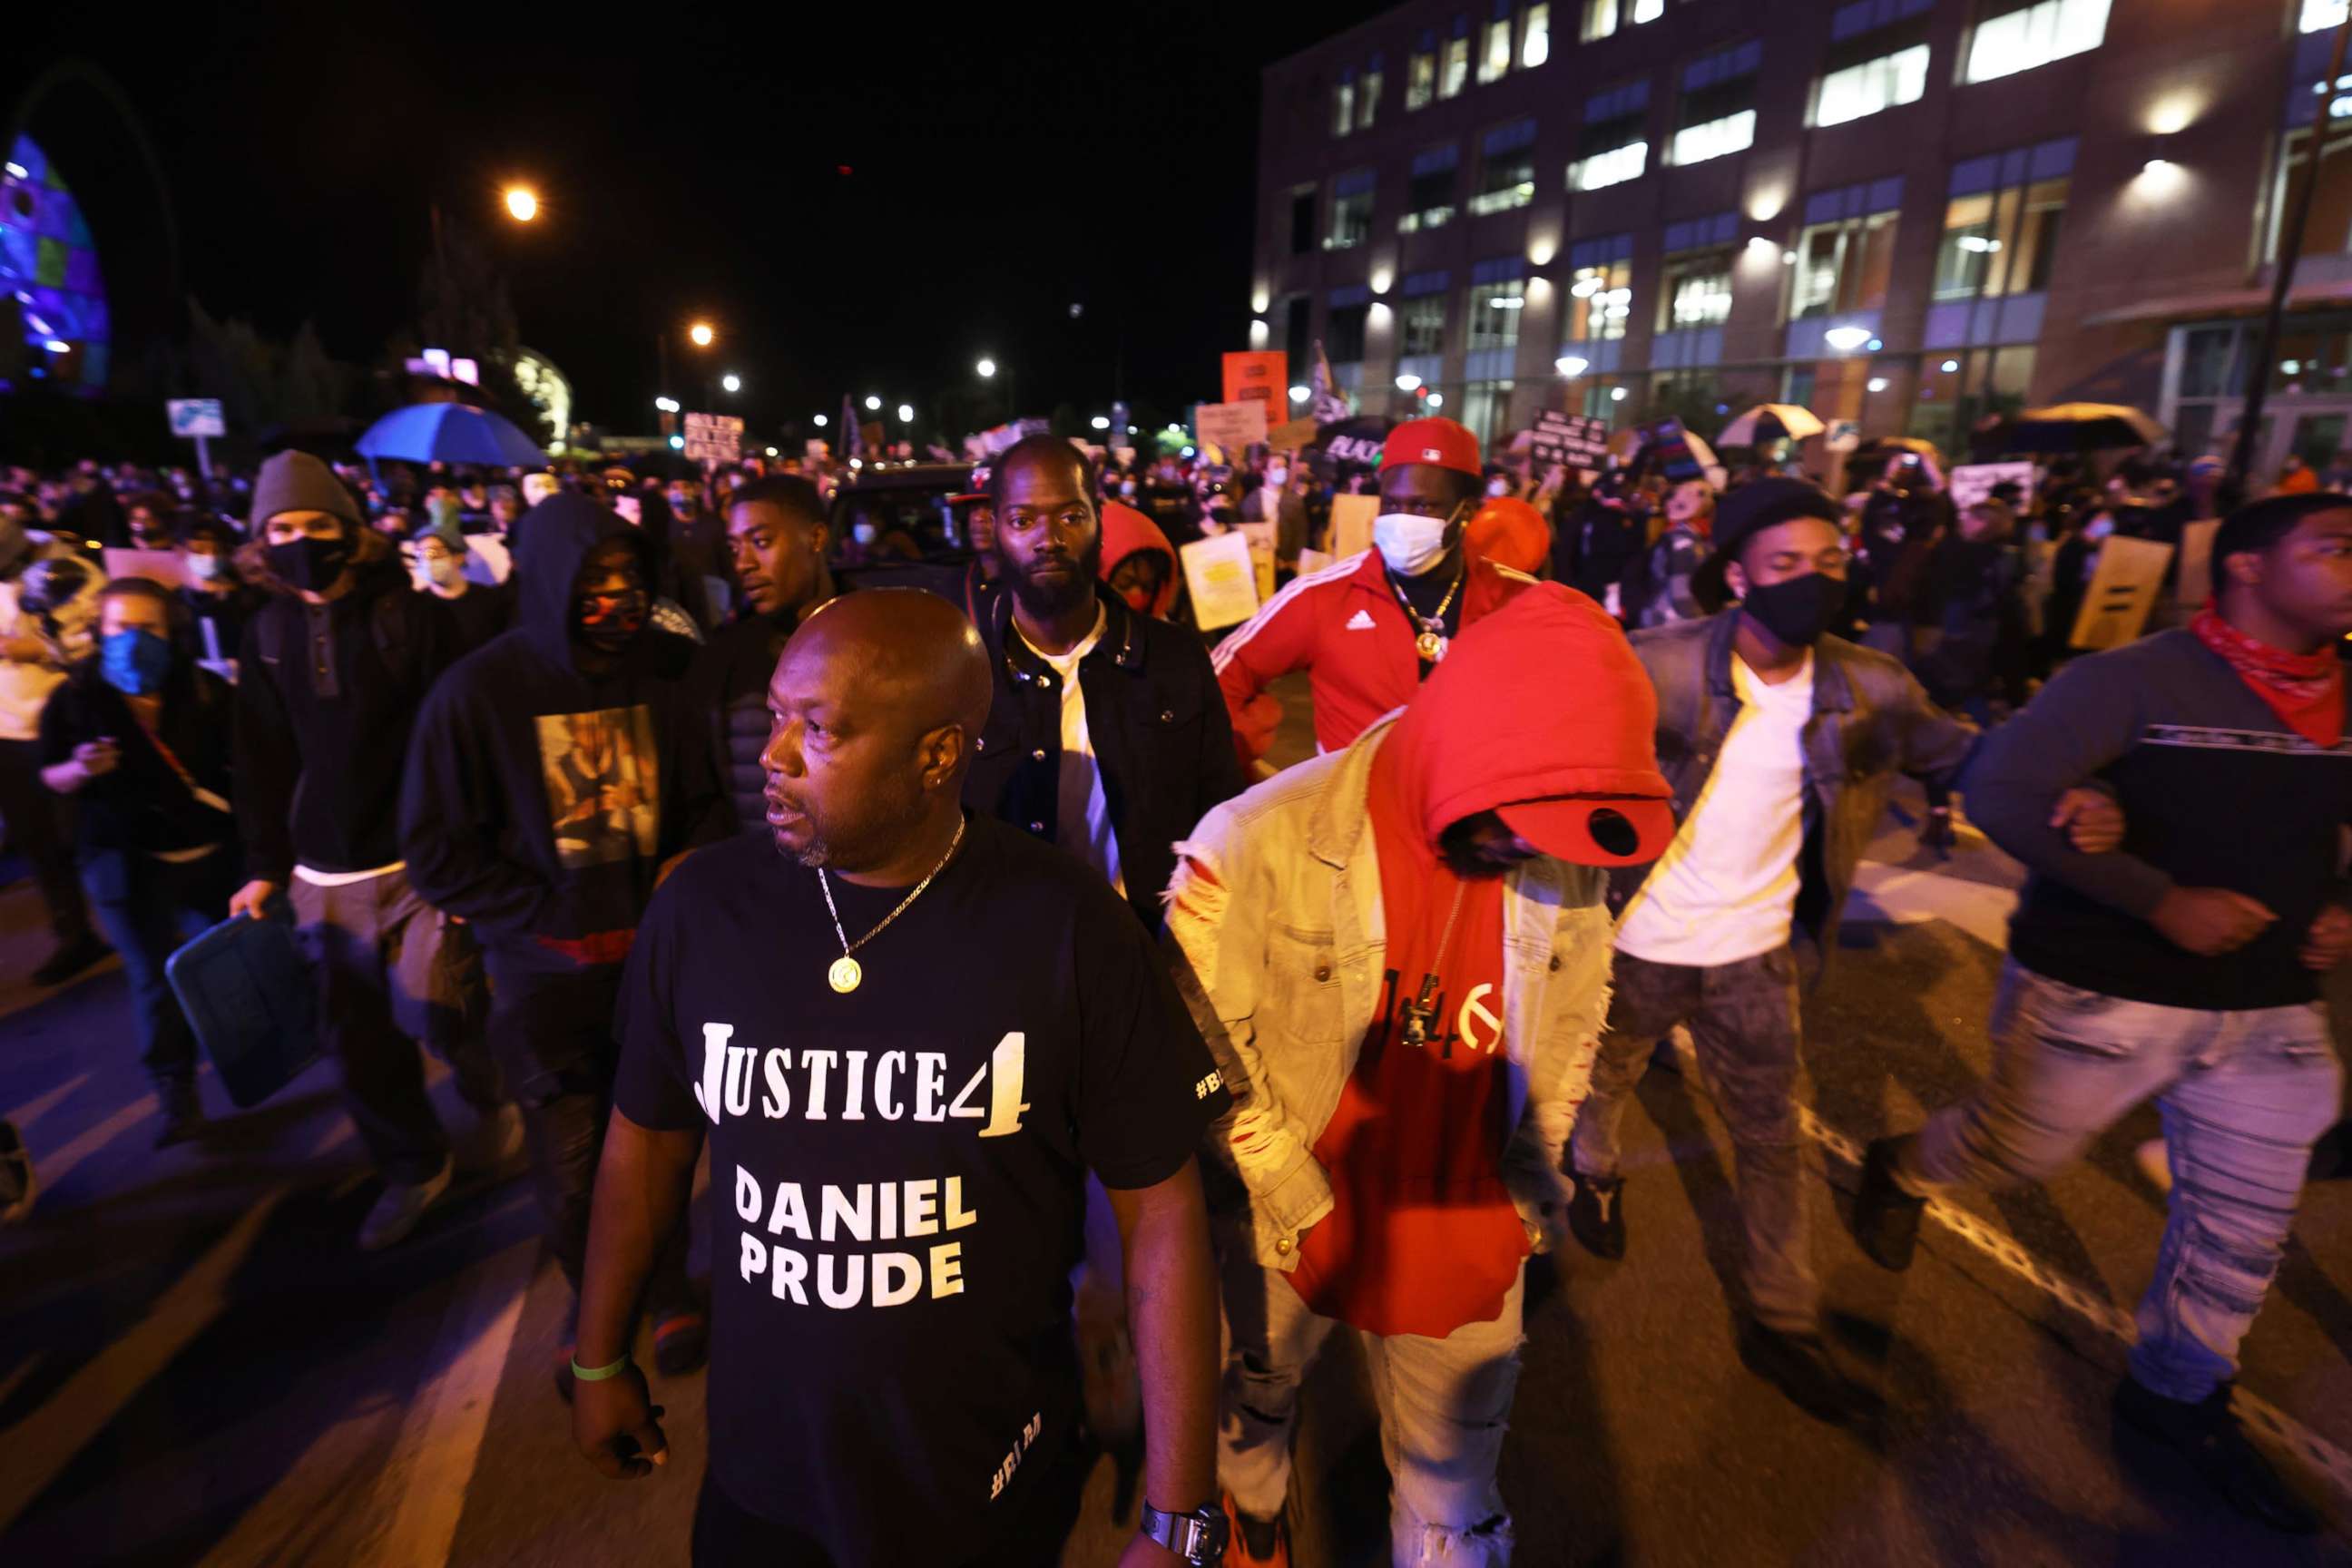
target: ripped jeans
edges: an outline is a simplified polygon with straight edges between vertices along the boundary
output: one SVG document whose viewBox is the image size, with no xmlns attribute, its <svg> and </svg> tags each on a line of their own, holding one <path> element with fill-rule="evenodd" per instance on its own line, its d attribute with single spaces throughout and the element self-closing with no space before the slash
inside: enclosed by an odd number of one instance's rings
<svg viewBox="0 0 2352 1568">
<path fill-rule="evenodd" d="M 2154 1277 L 2137 1310 L 2138 1340 L 2130 1355 L 2131 1374 L 2151 1392 L 2179 1401 L 2199 1402 L 2237 1372 L 2237 1350 L 2276 1272 L 2315 1139 L 2337 1119 L 2341 1073 L 2320 1004 L 2231 1012 L 2195 1010 L 2136 1002 L 2063 984 L 2010 962 L 2004 967 L 1990 1024 L 1995 1056 L 1991 1076 L 1972 1096 L 1930 1119 L 1899 1172 L 1906 1185 L 1927 1191 L 1952 1183 L 2006 1188 L 2046 1178 L 2076 1161 L 2094 1138 L 2142 1100 L 2158 1099 L 2175 1184 Z"/>
<path fill-rule="evenodd" d="M 1467 1323 L 1443 1339 L 1412 1335 L 1362 1336 L 1380 1417 L 1382 1454 L 1391 1479 L 1391 1547 L 1394 1568 L 1500 1568 L 1511 1559 L 1512 1530 L 1495 1477 L 1518 1376 L 1524 1266 L 1494 1321 Z M 1232 1343 L 1221 1398 L 1218 1475 L 1242 1511 L 1264 1520 L 1282 1514 L 1292 1463 L 1291 1449 L 1298 1387 L 1336 1321 L 1312 1313 L 1281 1272 L 1258 1266 L 1245 1244 L 1225 1247 L 1223 1295 Z"/>
</svg>

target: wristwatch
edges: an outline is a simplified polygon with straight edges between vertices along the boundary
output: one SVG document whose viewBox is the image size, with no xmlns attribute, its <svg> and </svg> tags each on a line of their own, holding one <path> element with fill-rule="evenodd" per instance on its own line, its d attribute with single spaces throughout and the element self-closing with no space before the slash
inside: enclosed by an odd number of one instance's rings
<svg viewBox="0 0 2352 1568">
<path fill-rule="evenodd" d="M 1140 1531 L 1144 1536 L 1169 1550 L 1196 1568 L 1213 1568 L 1223 1562 L 1231 1525 L 1223 1508 L 1213 1503 L 1188 1512 L 1171 1513 L 1158 1509 L 1146 1500 L 1141 1507 Z"/>
</svg>

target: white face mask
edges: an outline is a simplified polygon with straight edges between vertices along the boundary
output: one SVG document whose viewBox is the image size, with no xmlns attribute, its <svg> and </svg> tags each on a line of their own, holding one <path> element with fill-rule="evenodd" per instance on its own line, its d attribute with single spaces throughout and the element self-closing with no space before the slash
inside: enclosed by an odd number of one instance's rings
<svg viewBox="0 0 2352 1568">
<path fill-rule="evenodd" d="M 446 587 L 457 582 L 462 574 L 462 564 L 454 555 L 425 559 L 424 565 L 426 577 L 434 585 Z"/>
<path fill-rule="evenodd" d="M 1120 486 L 1120 492 L 1123 497 L 1133 497 L 1137 492 L 1138 487 L 1135 481 L 1131 479 L 1123 480 Z"/>
<path fill-rule="evenodd" d="M 859 544 L 872 544 L 877 537 L 877 528 L 872 522 L 859 521 L 853 525 L 853 537 Z"/>
<path fill-rule="evenodd" d="M 221 569 L 220 558 L 216 555 L 200 555 L 192 553 L 186 557 L 185 563 L 189 574 L 198 582 L 207 582 L 215 579 L 219 575 Z"/>
<path fill-rule="evenodd" d="M 1448 519 L 1407 513 L 1384 513 L 1376 518 L 1373 527 L 1373 542 L 1390 570 L 1400 576 L 1416 577 L 1426 574 L 1444 557 Z"/>
<path fill-rule="evenodd" d="M 1500 498 L 1507 495 L 1509 488 L 1508 481 L 1499 477 L 1488 482 L 1486 493 L 1490 498 Z"/>
<path fill-rule="evenodd" d="M 1273 487 L 1278 488 L 1286 484 L 1289 476 L 1287 468 L 1277 466 L 1270 468 L 1265 473 L 1265 483 Z"/>
</svg>

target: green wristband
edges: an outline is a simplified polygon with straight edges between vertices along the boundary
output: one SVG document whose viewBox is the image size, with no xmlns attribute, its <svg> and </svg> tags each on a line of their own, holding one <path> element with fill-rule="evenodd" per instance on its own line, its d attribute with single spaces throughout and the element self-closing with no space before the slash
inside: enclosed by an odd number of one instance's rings
<svg viewBox="0 0 2352 1568">
<path fill-rule="evenodd" d="M 618 1375 L 631 1364 L 630 1357 L 625 1352 L 610 1364 L 598 1368 L 583 1367 L 575 1358 L 570 1363 L 575 1379 L 583 1382 L 598 1382 L 609 1380 Z"/>
</svg>

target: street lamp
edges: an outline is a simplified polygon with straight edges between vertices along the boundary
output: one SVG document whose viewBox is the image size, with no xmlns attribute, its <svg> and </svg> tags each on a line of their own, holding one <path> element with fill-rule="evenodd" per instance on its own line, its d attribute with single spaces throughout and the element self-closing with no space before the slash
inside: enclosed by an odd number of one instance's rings
<svg viewBox="0 0 2352 1568">
<path fill-rule="evenodd" d="M 898 405 L 896 410 L 898 420 L 902 423 L 912 423 L 915 412 L 911 405 L 902 403 Z"/>
<path fill-rule="evenodd" d="M 995 362 L 989 358 L 982 358 L 975 366 L 977 374 L 983 379 L 992 378 L 996 373 L 997 367 Z"/>
<path fill-rule="evenodd" d="M 865 400 L 865 406 L 869 411 L 878 411 L 882 405 L 881 400 L 877 395 L 869 395 Z"/>
<path fill-rule="evenodd" d="M 657 411 L 675 414 L 680 411 L 680 405 L 677 400 L 665 395 L 657 397 L 655 401 L 655 405 Z"/>
<path fill-rule="evenodd" d="M 722 377 L 721 384 L 722 389 L 730 395 L 740 392 L 741 385 L 740 378 L 737 374 L 730 373 Z"/>
<path fill-rule="evenodd" d="M 698 321 L 689 325 L 688 336 L 694 345 L 700 348 L 709 348 L 715 340 L 715 330 L 708 321 Z"/>
<path fill-rule="evenodd" d="M 530 223 L 538 215 L 540 204 L 535 193 L 527 185 L 517 184 L 508 187 L 504 193 L 504 201 L 507 211 L 513 219 L 521 223 Z"/>
<path fill-rule="evenodd" d="M 828 426 L 829 420 L 826 415 L 820 413 L 814 416 L 814 424 L 816 427 L 824 428 Z"/>
</svg>

